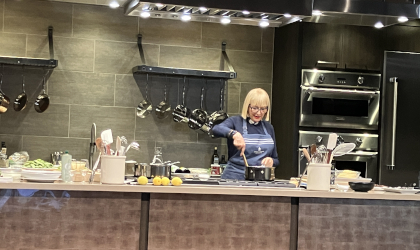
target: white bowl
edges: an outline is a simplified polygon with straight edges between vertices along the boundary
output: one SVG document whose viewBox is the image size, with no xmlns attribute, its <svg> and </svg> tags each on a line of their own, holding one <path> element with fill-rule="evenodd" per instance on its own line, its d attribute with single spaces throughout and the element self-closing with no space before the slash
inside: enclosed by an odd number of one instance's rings
<svg viewBox="0 0 420 250">
<path fill-rule="evenodd" d="M 208 174 L 199 174 L 198 176 L 199 180 L 203 181 L 207 181 L 210 177 L 210 175 Z"/>
</svg>

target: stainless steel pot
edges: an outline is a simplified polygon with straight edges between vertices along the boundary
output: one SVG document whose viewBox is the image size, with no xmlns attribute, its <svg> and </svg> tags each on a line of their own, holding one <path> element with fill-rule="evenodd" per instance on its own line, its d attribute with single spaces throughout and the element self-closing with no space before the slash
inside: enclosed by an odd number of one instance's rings
<svg viewBox="0 0 420 250">
<path fill-rule="evenodd" d="M 150 178 L 151 176 L 151 166 L 149 164 L 145 163 L 139 163 L 135 165 L 135 169 L 134 174 L 135 177 L 146 176 L 144 177 Z"/>
<path fill-rule="evenodd" d="M 275 167 L 255 166 L 250 166 L 245 168 L 245 178 L 246 180 L 259 181 L 271 181 L 275 179 Z"/>
<path fill-rule="evenodd" d="M 151 172 L 150 176 L 151 178 L 158 177 L 166 177 L 171 178 L 171 165 L 173 164 L 167 163 L 152 163 L 150 164 Z"/>
</svg>

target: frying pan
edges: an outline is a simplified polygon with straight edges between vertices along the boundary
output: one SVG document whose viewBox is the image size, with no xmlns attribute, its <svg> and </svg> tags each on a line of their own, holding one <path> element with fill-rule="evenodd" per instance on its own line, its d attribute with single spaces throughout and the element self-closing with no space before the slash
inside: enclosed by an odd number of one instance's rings
<svg viewBox="0 0 420 250">
<path fill-rule="evenodd" d="M 138 106 L 136 112 L 138 117 L 143 118 L 150 114 L 153 108 L 152 109 L 152 104 L 148 99 L 148 90 L 149 78 L 149 74 L 147 74 L 146 77 L 146 95 L 145 100 L 141 101 Z"/>
<path fill-rule="evenodd" d="M 186 83 L 186 77 L 184 77 L 184 82 L 182 96 L 182 103 L 181 105 L 177 105 L 172 114 L 173 115 L 173 119 L 175 122 L 179 122 L 188 123 L 189 119 L 191 115 L 191 110 L 187 107 L 185 105 L 185 101 Z"/>
<path fill-rule="evenodd" d="M 24 72 L 22 72 L 22 93 L 19 94 L 16 98 L 14 102 L 14 103 L 13 107 L 15 111 L 20 111 L 24 109 L 26 107 L 28 98 L 25 91 L 25 87 L 24 80 L 25 82 L 24 76 Z"/>
<path fill-rule="evenodd" d="M 223 110 L 223 100 L 224 90 L 224 86 L 225 85 L 221 84 L 222 86 L 220 92 L 220 110 L 218 111 L 213 112 L 210 116 L 208 120 L 209 120 L 208 125 L 210 127 L 212 127 L 216 125 L 221 123 L 229 117 L 227 113 Z"/>
<path fill-rule="evenodd" d="M 0 77 L 0 114 L 5 113 L 8 109 L 10 102 L 10 101 L 9 97 L 6 96 L 1 89 L 2 84 L 3 80 L 3 74 L 1 74 Z"/>
<path fill-rule="evenodd" d="M 39 113 L 42 113 L 48 109 L 50 100 L 48 95 L 46 94 L 45 87 L 45 75 L 43 78 L 43 90 L 42 94 L 38 95 L 38 96 L 34 104 L 34 106 L 35 110 Z"/>
<path fill-rule="evenodd" d="M 162 119 L 166 118 L 170 114 L 171 106 L 167 101 L 167 82 L 165 83 L 164 92 L 164 100 L 158 104 L 155 110 L 157 117 L 157 118 Z"/>
<path fill-rule="evenodd" d="M 196 109 L 193 111 L 189 120 L 188 123 L 189 128 L 193 129 L 194 130 L 199 130 L 207 132 L 211 129 L 205 125 L 207 121 L 207 113 L 204 109 L 203 111 L 204 93 L 204 87 L 202 87 L 201 92 L 200 105 L 200 109 Z"/>
</svg>

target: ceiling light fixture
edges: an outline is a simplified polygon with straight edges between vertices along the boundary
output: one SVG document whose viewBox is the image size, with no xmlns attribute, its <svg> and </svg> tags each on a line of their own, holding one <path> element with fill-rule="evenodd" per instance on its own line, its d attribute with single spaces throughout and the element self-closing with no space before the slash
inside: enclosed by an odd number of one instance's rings
<svg viewBox="0 0 420 250">
<path fill-rule="evenodd" d="M 151 13 L 150 15 L 150 12 L 146 11 L 144 11 L 140 13 L 140 15 L 142 18 L 146 18 L 150 17 Z"/>
<path fill-rule="evenodd" d="M 228 17 L 224 17 L 221 19 L 221 23 L 223 24 L 227 24 L 231 23 L 231 19 Z"/>
<path fill-rule="evenodd" d="M 373 26 L 378 29 L 385 27 L 384 26 L 382 23 L 383 22 L 378 22 Z"/>
<path fill-rule="evenodd" d="M 190 21 L 191 19 L 191 15 L 187 14 L 185 14 L 181 16 L 181 20 L 184 21 Z"/>
<path fill-rule="evenodd" d="M 260 27 L 268 27 L 270 23 L 269 22 L 268 20 L 264 19 L 260 21 L 259 24 Z"/>
<path fill-rule="evenodd" d="M 291 14 L 286 14 L 288 13 L 284 14 L 284 17 L 288 18 L 292 17 Z"/>
<path fill-rule="evenodd" d="M 408 20 L 408 18 L 404 16 L 402 16 L 398 18 L 398 21 L 402 23 L 403 22 L 407 22 Z"/>
<path fill-rule="evenodd" d="M 323 15 L 322 14 L 322 12 L 318 10 L 313 10 L 312 13 L 312 15 L 317 16 Z"/>
<path fill-rule="evenodd" d="M 251 13 L 249 11 L 245 10 L 241 12 L 243 13 L 241 14 L 248 15 Z"/>
<path fill-rule="evenodd" d="M 109 3 L 109 7 L 114 9 L 120 7 L 120 5 L 117 1 L 113 1 Z"/>
<path fill-rule="evenodd" d="M 199 10 L 202 12 L 206 12 L 208 9 L 205 7 L 199 7 Z"/>
<path fill-rule="evenodd" d="M 155 6 L 159 8 L 163 7 L 164 5 L 161 3 L 156 3 Z"/>
</svg>

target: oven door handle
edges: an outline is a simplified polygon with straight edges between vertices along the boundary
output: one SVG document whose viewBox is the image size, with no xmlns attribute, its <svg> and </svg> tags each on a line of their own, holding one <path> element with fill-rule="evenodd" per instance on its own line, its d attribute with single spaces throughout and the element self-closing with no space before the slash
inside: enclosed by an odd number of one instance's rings
<svg viewBox="0 0 420 250">
<path fill-rule="evenodd" d="M 328 92 L 333 93 L 353 94 L 358 95 L 365 95 L 370 96 L 379 94 L 379 91 L 375 91 L 357 90 L 340 89 L 328 88 L 322 88 L 310 87 L 301 85 L 301 88 L 306 92 L 311 94 L 312 93 Z"/>
<path fill-rule="evenodd" d="M 378 152 L 350 152 L 345 155 L 358 156 L 370 156 L 372 157 L 378 155 Z"/>
</svg>

